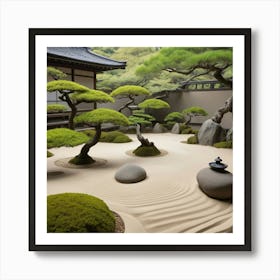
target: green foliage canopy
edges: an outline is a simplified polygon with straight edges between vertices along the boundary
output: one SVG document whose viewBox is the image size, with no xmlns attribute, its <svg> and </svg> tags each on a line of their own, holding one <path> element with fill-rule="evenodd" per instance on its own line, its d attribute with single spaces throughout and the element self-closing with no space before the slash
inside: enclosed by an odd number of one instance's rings
<svg viewBox="0 0 280 280">
<path fill-rule="evenodd" d="M 65 146 L 73 147 L 84 143 L 88 141 L 89 137 L 83 133 L 72 130 L 65 128 L 57 128 L 53 129 L 47 130 L 47 146 L 48 150 L 49 148 Z"/>
<path fill-rule="evenodd" d="M 53 79 L 58 80 L 66 78 L 68 76 L 65 73 L 60 70 L 59 70 L 56 68 L 50 66 L 48 67 L 47 68 L 47 74 L 49 74 Z"/>
<path fill-rule="evenodd" d="M 138 104 L 139 108 L 146 109 L 150 108 L 151 109 L 155 109 L 170 108 L 170 105 L 166 102 L 162 100 L 152 98 L 154 99 L 147 99 L 142 102 Z"/>
<path fill-rule="evenodd" d="M 63 92 L 85 92 L 90 91 L 90 89 L 84 86 L 72 81 L 62 80 L 54 80 L 56 81 L 51 81 L 47 83 L 47 91 L 51 93 L 52 92 L 58 91 Z"/>
<path fill-rule="evenodd" d="M 83 102 L 87 103 L 91 103 L 95 102 L 102 103 L 114 102 L 114 100 L 111 96 L 104 92 L 99 90 L 90 90 L 85 92 L 79 93 L 74 93 L 70 95 L 71 100 L 75 102 L 75 103 L 79 103 Z"/>
<path fill-rule="evenodd" d="M 168 123 L 178 123 L 176 122 L 180 123 L 184 122 L 184 115 L 182 113 L 178 112 L 173 112 L 169 113 L 165 118 L 164 121 Z"/>
<path fill-rule="evenodd" d="M 182 113 L 183 115 L 194 116 L 207 116 L 208 114 L 203 108 L 198 106 L 193 106 L 195 107 L 190 107 L 183 110 Z"/>
<path fill-rule="evenodd" d="M 47 113 L 52 113 L 63 112 L 67 110 L 67 107 L 65 105 L 61 104 L 48 104 L 47 107 Z"/>
<path fill-rule="evenodd" d="M 103 108 L 98 108 L 100 109 L 91 110 L 93 111 L 83 113 L 76 117 L 75 116 L 74 122 L 77 124 L 98 125 L 98 124 L 107 123 L 111 123 L 125 126 L 129 125 L 129 121 L 126 116 L 121 113 L 111 109 Z"/>
<path fill-rule="evenodd" d="M 143 95 L 149 96 L 150 95 L 148 90 L 143 87 L 139 86 L 131 85 L 125 85 L 119 87 L 113 91 L 112 90 L 111 96 L 116 97 L 132 96 L 136 96 Z"/>
</svg>

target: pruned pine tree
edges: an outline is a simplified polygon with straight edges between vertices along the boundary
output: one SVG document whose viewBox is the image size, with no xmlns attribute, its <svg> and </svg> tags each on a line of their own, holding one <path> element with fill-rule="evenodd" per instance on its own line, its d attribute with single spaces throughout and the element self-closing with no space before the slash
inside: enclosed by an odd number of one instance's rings
<svg viewBox="0 0 280 280">
<path fill-rule="evenodd" d="M 103 108 L 99 108 L 88 112 L 82 113 L 81 115 L 77 116 L 74 120 L 76 124 L 81 124 L 90 126 L 95 128 L 96 133 L 82 148 L 79 155 L 78 155 L 69 162 L 78 165 L 88 164 L 96 162 L 92 157 L 91 158 L 88 154 L 91 148 L 99 142 L 101 135 L 101 125 L 105 123 L 111 123 L 119 125 L 125 126 L 129 125 L 129 121 L 126 116 L 121 113 L 111 109 Z"/>
</svg>

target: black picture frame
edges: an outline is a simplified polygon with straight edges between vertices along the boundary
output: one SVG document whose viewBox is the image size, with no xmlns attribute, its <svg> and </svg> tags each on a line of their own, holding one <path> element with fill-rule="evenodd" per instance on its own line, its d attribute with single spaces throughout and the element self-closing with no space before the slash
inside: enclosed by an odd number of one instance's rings
<svg viewBox="0 0 280 280">
<path fill-rule="evenodd" d="M 32 251 L 250 251 L 251 249 L 251 29 L 247 28 L 215 28 L 210 29 L 206 28 L 178 29 L 112 29 L 90 29 L 44 28 L 30 28 L 29 31 L 29 250 Z M 70 35 L 90 35 L 94 36 L 99 35 L 134 35 L 139 36 L 143 35 L 162 36 L 168 35 L 175 36 L 201 35 L 209 36 L 213 35 L 224 36 L 243 36 L 244 40 L 244 90 L 245 94 L 244 98 L 245 108 L 244 117 L 245 121 L 244 126 L 244 149 L 245 173 L 244 183 L 245 187 L 244 192 L 244 244 L 213 245 L 195 244 L 154 244 L 104 245 L 91 244 L 85 245 L 70 244 L 66 245 L 58 244 L 48 245 L 36 243 L 36 188 L 35 184 L 36 180 L 36 162 L 35 158 L 36 136 L 35 130 L 36 122 L 35 106 L 36 96 L 36 40 L 37 36 L 46 36 L 49 35 L 61 36 Z"/>
</svg>

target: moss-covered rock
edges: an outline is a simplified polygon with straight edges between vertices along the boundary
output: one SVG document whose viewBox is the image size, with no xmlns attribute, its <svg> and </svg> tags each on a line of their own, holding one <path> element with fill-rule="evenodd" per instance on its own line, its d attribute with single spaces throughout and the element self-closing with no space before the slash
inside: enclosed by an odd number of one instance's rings
<svg viewBox="0 0 280 280">
<path fill-rule="evenodd" d="M 78 156 L 76 156 L 70 160 L 69 159 L 69 163 L 77 165 L 84 165 L 91 164 L 95 162 L 95 160 L 88 155 L 82 158 Z"/>
<path fill-rule="evenodd" d="M 189 137 L 187 141 L 188 144 L 198 144 L 198 139 L 196 135 Z"/>
<path fill-rule="evenodd" d="M 213 145 L 214 147 L 219 148 L 230 148 L 230 150 L 233 146 L 232 141 L 221 141 L 223 142 L 218 142 Z"/>
<path fill-rule="evenodd" d="M 161 154 L 161 153 L 154 145 L 148 146 L 140 145 L 142 146 L 140 146 L 132 152 L 137 156 L 144 157 L 156 156 Z"/>
<path fill-rule="evenodd" d="M 86 194 L 76 193 L 61 193 L 63 194 L 49 195 L 47 198 L 47 232 L 58 233 L 66 233 L 101 232 L 103 233 L 108 232 L 115 232 L 115 219 L 113 214 L 105 203 L 105 202 L 98 198 Z"/>
<path fill-rule="evenodd" d="M 47 157 L 52 157 L 53 155 L 54 154 L 49 151 L 47 151 Z"/>
</svg>

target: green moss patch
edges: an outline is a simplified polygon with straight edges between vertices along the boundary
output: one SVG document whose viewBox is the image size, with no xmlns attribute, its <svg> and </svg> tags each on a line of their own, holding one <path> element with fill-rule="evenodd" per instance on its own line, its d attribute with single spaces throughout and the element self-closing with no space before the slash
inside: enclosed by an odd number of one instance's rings
<svg viewBox="0 0 280 280">
<path fill-rule="evenodd" d="M 161 153 L 154 145 L 150 146 L 144 146 L 142 145 L 140 146 L 132 152 L 137 156 L 143 157 L 156 156 L 161 154 Z"/>
<path fill-rule="evenodd" d="M 52 157 L 54 154 L 49 151 L 47 151 L 47 157 Z"/>
<path fill-rule="evenodd" d="M 188 144 L 198 144 L 198 139 L 196 135 L 189 137 L 187 141 Z"/>
<path fill-rule="evenodd" d="M 61 193 L 63 194 L 49 195 L 47 198 L 47 232 L 58 233 L 67 233 L 100 232 L 102 233 L 115 231 L 115 218 L 113 214 L 105 203 L 105 202 L 98 198 L 86 194 L 76 193 Z"/>
<path fill-rule="evenodd" d="M 82 158 L 81 158 L 78 156 L 74 157 L 73 159 L 69 160 L 69 163 L 77 165 L 86 165 L 91 164 L 95 162 L 95 160 L 91 158 L 91 157 L 87 155 L 86 157 Z"/>
<path fill-rule="evenodd" d="M 114 143 L 125 143 L 130 142 L 133 140 L 123 133 L 119 131 L 111 131 L 109 132 L 102 132 L 101 135 L 99 142 Z M 83 133 L 92 138 L 95 134 L 95 130 L 87 130 L 83 131 Z"/>
<path fill-rule="evenodd" d="M 213 146 L 217 148 L 230 148 L 230 150 L 233 146 L 232 141 L 222 141 L 224 142 L 219 142 L 214 144 Z"/>
</svg>

